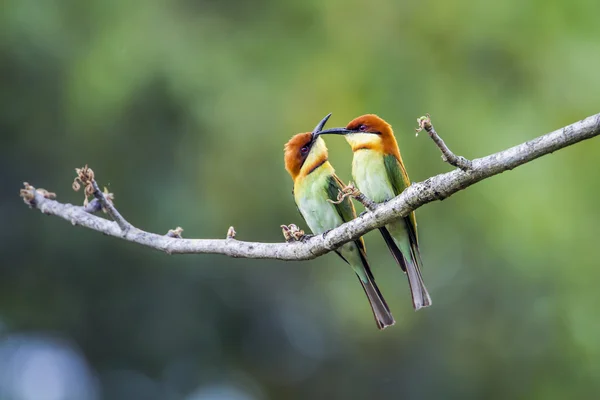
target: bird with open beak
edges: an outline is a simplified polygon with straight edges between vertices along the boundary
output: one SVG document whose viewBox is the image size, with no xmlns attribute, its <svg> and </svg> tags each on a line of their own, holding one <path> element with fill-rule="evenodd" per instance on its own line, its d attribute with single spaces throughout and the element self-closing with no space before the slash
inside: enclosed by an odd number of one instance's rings
<svg viewBox="0 0 600 400">
<path fill-rule="evenodd" d="M 331 115 L 330 113 L 318 124 L 312 132 L 301 133 L 292 137 L 285 146 L 285 167 L 294 182 L 293 193 L 296 204 L 301 214 L 309 227 L 314 234 L 322 234 L 357 217 L 351 199 L 346 198 L 337 204 L 331 202 L 337 200 L 338 193 L 345 186 L 335 174 L 335 170 L 328 160 L 328 153 L 324 140 L 318 135 Z M 350 265 L 356 274 L 366 294 L 373 312 L 378 328 L 382 329 L 396 323 L 385 300 L 377 287 L 367 259 L 364 241 L 360 238 L 354 241 L 346 243 L 335 251 L 344 261 Z"/>
<path fill-rule="evenodd" d="M 373 113 L 354 118 L 346 127 L 328 129 L 319 132 L 319 135 L 328 134 L 335 134 L 344 135 L 353 152 L 352 174 L 357 187 L 365 196 L 378 203 L 385 202 L 400 194 L 410 183 L 391 125 Z M 415 213 L 411 212 L 409 216 L 394 221 L 379 229 L 382 235 L 396 261 L 407 275 L 415 310 L 431 305 L 431 299 L 423 281 L 421 270 L 422 262 L 419 249 Z"/>
</svg>

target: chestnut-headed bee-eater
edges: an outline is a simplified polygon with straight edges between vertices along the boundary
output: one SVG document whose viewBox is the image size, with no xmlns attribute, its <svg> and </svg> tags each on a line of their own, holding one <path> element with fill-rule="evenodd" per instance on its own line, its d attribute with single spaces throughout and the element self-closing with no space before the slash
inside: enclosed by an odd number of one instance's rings
<svg viewBox="0 0 600 400">
<path fill-rule="evenodd" d="M 319 134 L 343 134 L 353 150 L 352 174 L 359 190 L 369 198 L 378 203 L 385 202 L 400 194 L 410 183 L 391 125 L 373 113 L 354 118 L 345 128 L 333 128 L 319 132 Z M 422 265 L 419 249 L 415 213 L 413 212 L 408 216 L 392 222 L 381 228 L 380 232 L 396 261 L 407 275 L 415 310 L 431 305 L 431 299 L 424 284 L 420 269 Z"/>
<path fill-rule="evenodd" d="M 292 137 L 285 146 L 285 167 L 294 181 L 293 193 L 296 204 L 301 214 L 309 227 L 314 234 L 322 234 L 356 217 L 354 206 L 349 198 L 343 199 L 338 205 L 329 201 L 336 201 L 339 191 L 345 186 L 335 174 L 335 170 L 328 161 L 328 153 L 325 143 L 318 133 L 323 127 L 330 115 L 330 113 L 319 123 L 313 132 L 300 133 Z M 367 296 L 375 318 L 378 328 L 382 329 L 396 323 L 385 301 L 376 284 L 367 260 L 364 242 L 362 238 L 345 244 L 334 251 L 353 268 Z"/>
</svg>

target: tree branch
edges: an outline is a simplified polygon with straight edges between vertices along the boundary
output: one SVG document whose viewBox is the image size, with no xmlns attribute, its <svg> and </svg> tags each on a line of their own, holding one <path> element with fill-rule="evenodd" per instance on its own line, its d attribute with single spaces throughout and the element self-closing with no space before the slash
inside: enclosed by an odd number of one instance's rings
<svg viewBox="0 0 600 400">
<path fill-rule="evenodd" d="M 304 260 L 316 258 L 397 218 L 405 216 L 425 204 L 438 200 L 442 200 L 482 180 L 519 166 L 545 155 L 600 134 L 600 113 L 563 128 L 503 151 L 481 158 L 472 160 L 469 168 L 465 171 L 458 169 L 432 177 L 422 182 L 414 183 L 398 196 L 384 204 L 379 204 L 369 212 L 332 230 L 326 234 L 310 237 L 306 240 L 289 243 L 263 243 L 239 241 L 229 234 L 227 239 L 185 239 L 174 237 L 180 235 L 159 235 L 143 231 L 131 225 L 116 212 L 109 212 L 113 207 L 96 185 L 92 187 L 92 193 L 117 222 L 110 221 L 87 212 L 84 207 L 61 203 L 53 199 L 54 194 L 41 189 L 36 189 L 26 183 L 20 194 L 26 203 L 45 214 L 58 216 L 72 223 L 112 236 L 120 238 L 171 254 L 195 253 L 220 254 L 232 257 L 255 258 L 287 260 Z"/>
<path fill-rule="evenodd" d="M 424 129 L 429 135 L 441 152 L 443 161 L 444 161 L 455 167 L 457 167 L 464 171 L 469 171 L 472 167 L 472 162 L 464 157 L 455 155 L 447 146 L 441 137 L 437 133 L 431 121 L 430 114 L 425 115 L 417 119 L 419 126 L 416 130 L 417 134 Z"/>
<path fill-rule="evenodd" d="M 91 182 L 93 189 L 93 193 L 94 197 L 98 200 L 101 206 L 107 213 L 117 224 L 121 230 L 125 231 L 130 230 L 132 226 L 117 210 L 114 206 L 112 202 L 109 198 L 106 193 L 102 192 L 94 179 Z"/>
</svg>

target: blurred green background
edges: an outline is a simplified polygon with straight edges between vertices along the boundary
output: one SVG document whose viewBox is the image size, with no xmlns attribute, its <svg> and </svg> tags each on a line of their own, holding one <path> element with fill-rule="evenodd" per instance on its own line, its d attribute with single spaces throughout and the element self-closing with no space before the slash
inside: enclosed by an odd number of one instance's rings
<svg viewBox="0 0 600 400">
<path fill-rule="evenodd" d="M 438 131 L 456 153 L 472 158 L 489 155 L 600 111 L 600 1 L 481 1 L 246 1 L 2 0 L 0 16 L 0 326 L 0 399 L 37 400 L 86 399 L 337 399 L 396 398 L 417 399 L 596 398 L 600 392 L 599 246 L 600 140 L 587 141 L 478 184 L 442 202 L 433 203 L 417 210 L 425 279 L 435 305 L 417 313 L 412 310 L 407 283 L 376 231 L 365 237 L 376 278 L 398 322 L 394 327 L 378 332 L 363 293 L 352 271 L 332 254 L 307 263 L 234 259 L 212 255 L 170 256 L 93 232 L 26 208 L 17 194 L 23 180 L 56 192 L 60 201 L 81 204 L 84 196 L 71 190 L 74 168 L 90 164 L 100 184 L 116 194 L 117 207 L 137 227 L 162 234 L 181 224 L 186 238 L 222 238 L 232 224 L 241 240 L 282 241 L 280 224 L 303 223 L 291 196 L 291 181 L 283 166 L 283 145 L 294 133 L 311 130 L 326 113 L 333 112 L 329 126 L 340 126 L 362 113 L 378 113 L 393 125 L 413 182 L 450 170 L 426 134 L 415 138 L 416 117 L 430 111 Z M 328 137 L 331 161 L 344 181 L 350 178 L 351 150 L 342 138 Z"/>
</svg>

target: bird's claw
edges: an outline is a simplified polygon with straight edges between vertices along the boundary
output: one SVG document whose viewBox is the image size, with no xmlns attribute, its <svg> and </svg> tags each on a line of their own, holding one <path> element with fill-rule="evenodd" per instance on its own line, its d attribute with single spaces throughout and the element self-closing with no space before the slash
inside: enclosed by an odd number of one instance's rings
<svg viewBox="0 0 600 400">
<path fill-rule="evenodd" d="M 333 204 L 339 204 L 343 202 L 346 198 L 350 196 L 355 197 L 359 195 L 360 191 L 356 188 L 352 182 L 350 182 L 343 188 L 338 190 L 337 200 L 327 199 L 327 201 Z"/>
<path fill-rule="evenodd" d="M 328 233 L 332 231 L 332 229 L 329 229 L 325 231 L 322 234 L 322 238 L 325 239 Z"/>
</svg>

